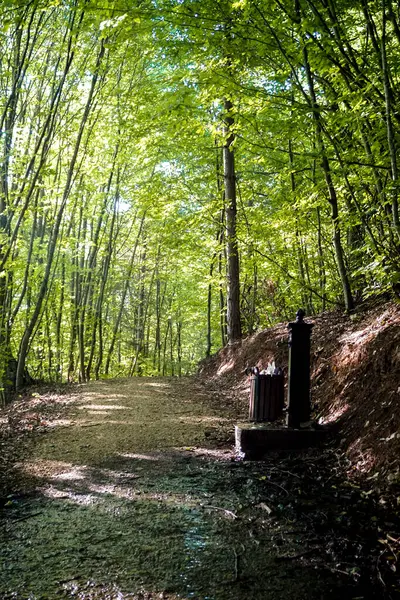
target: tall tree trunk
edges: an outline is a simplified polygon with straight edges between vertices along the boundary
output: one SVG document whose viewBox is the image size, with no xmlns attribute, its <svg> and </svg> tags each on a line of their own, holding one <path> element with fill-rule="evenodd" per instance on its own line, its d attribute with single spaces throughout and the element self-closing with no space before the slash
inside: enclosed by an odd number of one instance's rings
<svg viewBox="0 0 400 600">
<path fill-rule="evenodd" d="M 156 317 L 155 340 L 154 348 L 153 361 L 153 366 L 154 370 L 157 366 L 157 372 L 160 373 L 160 360 L 161 338 L 160 328 L 161 318 L 161 283 L 157 272 L 156 287 L 155 307 Z"/>
<path fill-rule="evenodd" d="M 60 295 L 56 319 L 56 354 L 57 358 L 56 371 L 56 382 L 62 381 L 62 368 L 63 364 L 62 357 L 62 340 L 61 335 L 62 317 L 64 308 L 65 288 L 65 253 L 62 256 L 61 272 L 61 276 Z"/>
<path fill-rule="evenodd" d="M 79 288 L 80 292 L 79 297 L 78 341 L 79 353 L 79 379 L 82 383 L 86 381 L 85 364 L 85 314 L 84 291 L 83 281 L 84 277 L 85 261 L 86 234 L 87 232 L 87 218 L 82 216 L 83 208 L 82 206 L 81 209 L 80 219 L 82 222 L 81 247 L 80 251 L 79 270 L 79 279 L 80 283 Z"/>
<path fill-rule="evenodd" d="M 87 269 L 88 273 L 85 282 L 85 292 L 83 301 L 84 305 L 92 316 L 91 332 L 88 336 L 90 348 L 89 356 L 86 369 L 86 377 L 89 381 L 96 348 L 96 344 L 97 328 L 99 332 L 98 359 L 96 365 L 95 376 L 97 380 L 99 376 L 99 370 L 102 364 L 103 358 L 102 311 L 98 301 L 96 303 L 96 308 L 93 316 L 94 290 L 93 280 L 99 247 L 99 242 L 100 234 L 108 202 L 115 170 L 116 162 L 120 144 L 118 140 L 116 145 L 113 157 L 112 165 L 105 191 L 104 196 L 96 226 L 87 262 Z M 117 180 L 117 187 L 116 194 L 114 198 L 114 209 L 119 192 L 119 180 L 120 174 L 118 169 Z M 111 224 L 112 234 L 114 230 L 115 216 L 115 210 L 114 210 Z M 102 295 L 101 290 L 99 296 L 104 295 L 104 289 Z M 109 245 L 111 237 L 109 235 Z M 103 298 L 100 299 L 102 305 Z"/>
<path fill-rule="evenodd" d="M 225 138 L 223 150 L 224 186 L 226 209 L 226 232 L 227 254 L 228 267 L 227 272 L 227 321 L 228 343 L 234 342 L 240 339 L 242 335 L 240 311 L 240 294 L 239 261 L 237 237 L 237 213 L 236 190 L 236 181 L 233 142 L 234 144 L 235 136 L 233 129 L 234 125 L 234 119 L 232 115 L 233 106 L 230 100 L 224 99 L 224 136 Z"/>
<path fill-rule="evenodd" d="M 141 265 L 139 279 L 139 298 L 137 310 L 137 321 L 136 338 L 135 361 L 135 367 L 139 376 L 141 373 L 141 369 L 140 364 L 138 367 L 138 361 L 143 352 L 145 336 L 145 286 L 144 282 L 146 271 L 146 259 L 147 253 L 145 244 L 141 257 Z"/>
<path fill-rule="evenodd" d="M 322 231 L 321 216 L 320 207 L 316 207 L 317 219 L 317 236 L 318 258 L 318 266 L 320 289 L 320 294 L 322 298 L 322 302 L 321 309 L 323 313 L 326 309 L 326 274 L 324 256 L 322 241 Z"/>
<path fill-rule="evenodd" d="M 10 345 L 11 329 L 15 314 L 11 316 L 11 301 L 9 293 L 12 280 L 12 271 L 6 263 L 11 247 L 10 225 L 11 205 L 9 195 L 9 171 L 18 105 L 23 80 L 25 76 L 28 60 L 34 47 L 38 30 L 32 37 L 31 30 L 36 12 L 37 6 L 29 6 L 21 11 L 21 16 L 17 16 L 15 25 L 14 36 L 10 35 L 9 40 L 13 47 L 13 57 L 11 67 L 11 89 L 5 102 L 0 120 L 3 142 L 1 150 L 2 154 L 0 162 L 0 261 L 2 265 L 0 277 L 0 406 L 4 405 L 8 399 L 11 386 L 9 382 L 15 380 L 15 360 L 12 355 Z M 25 40 L 23 43 L 23 36 L 24 26 L 26 30 Z M 27 17 L 31 9 L 29 20 Z M 38 26 L 42 20 L 40 16 Z"/>
<path fill-rule="evenodd" d="M 397 157 L 397 147 L 394 129 L 392 119 L 393 108 L 392 107 L 392 99 L 393 95 L 390 84 L 389 69 L 387 60 L 386 43 L 386 23 L 387 19 L 386 10 L 386 0 L 382 0 L 382 31 L 381 46 L 382 66 L 384 93 L 385 97 L 386 121 L 387 136 L 391 165 L 391 172 L 392 186 L 390 191 L 392 199 L 392 211 L 393 227 L 400 240 L 400 226 L 398 202 L 399 184 Z"/>
<path fill-rule="evenodd" d="M 225 224 L 226 219 L 225 214 L 225 194 L 223 182 L 223 168 L 220 163 L 221 161 L 221 157 L 220 150 L 217 145 L 217 141 L 215 141 L 216 149 L 216 179 L 218 196 L 224 204 L 220 212 L 219 231 L 219 236 L 218 240 L 219 244 L 218 259 L 219 289 L 220 330 L 221 334 L 221 344 L 223 348 L 227 342 L 227 314 L 224 291 L 224 283 L 226 279 L 226 274 L 223 273 L 223 256 L 224 254 L 226 259 L 225 229 L 226 225 Z"/>
<path fill-rule="evenodd" d="M 292 197 L 295 213 L 296 211 L 295 239 L 297 259 L 301 290 L 301 298 L 302 304 L 305 310 L 306 314 L 310 315 L 312 312 L 306 291 L 306 284 L 305 271 L 301 243 L 301 237 L 299 227 L 299 220 L 297 215 L 296 200 L 296 181 L 294 171 L 294 156 L 293 151 L 292 140 L 290 137 L 288 148 L 290 167 L 290 177 Z"/>
<path fill-rule="evenodd" d="M 182 327 L 183 325 L 179 314 L 179 316 L 178 320 L 176 324 L 177 330 L 177 348 L 178 368 L 178 377 L 182 377 Z"/>
<path fill-rule="evenodd" d="M 91 371 L 92 363 L 94 355 L 96 342 L 96 334 L 97 328 L 102 320 L 102 314 L 104 297 L 106 286 L 108 279 L 111 262 L 114 249 L 115 237 L 114 233 L 120 192 L 119 188 L 120 182 L 120 174 L 118 168 L 117 173 L 116 187 L 113 204 L 113 210 L 107 245 L 100 282 L 98 298 L 97 299 L 92 333 L 91 348 L 89 359 L 86 372 L 86 377 L 89 381 Z M 98 365 L 96 368 L 96 379 L 100 370 L 103 358 L 103 349 L 102 344 L 99 348 Z M 111 184 L 111 176 L 110 178 L 107 193 L 109 192 Z"/>
<path fill-rule="evenodd" d="M 329 161 L 327 155 L 323 137 L 323 130 L 321 121 L 320 110 L 315 92 L 314 81 L 308 57 L 308 52 L 304 41 L 303 46 L 303 51 L 304 63 L 311 102 L 311 106 L 315 127 L 317 147 L 321 157 L 322 168 L 328 192 L 329 201 L 331 208 L 331 217 L 334 231 L 333 240 L 335 251 L 336 259 L 342 286 L 345 308 L 347 312 L 351 311 L 354 307 L 354 303 L 349 279 L 345 262 L 344 253 L 341 241 L 341 235 L 337 194 L 333 181 Z M 296 5 L 299 15 L 300 12 L 298 0 L 296 0 Z"/>
<path fill-rule="evenodd" d="M 173 339 L 173 331 L 172 318 L 170 318 L 170 328 L 169 332 L 170 350 L 171 373 L 171 377 L 175 375 L 175 373 L 174 356 L 173 351 L 174 344 Z"/>
<path fill-rule="evenodd" d="M 135 354 L 132 359 L 130 367 L 129 374 L 132 377 L 134 374 L 138 363 L 139 353 L 139 348 L 145 357 L 148 357 L 149 351 L 150 323 L 150 318 L 148 315 L 154 282 L 155 274 L 157 269 L 153 269 L 145 303 L 143 313 L 143 343 L 141 347 L 137 346 Z M 153 357 L 153 367 L 154 365 L 154 355 Z M 146 328 L 146 334 L 144 333 Z"/>
<path fill-rule="evenodd" d="M 170 330 L 171 326 L 171 318 L 170 316 L 167 320 L 167 327 L 165 333 L 163 345 L 163 361 L 162 372 L 162 376 L 165 376 L 167 371 L 166 357 L 167 345 Z"/>
<path fill-rule="evenodd" d="M 114 351 L 115 344 L 122 318 L 125 302 L 129 287 L 129 285 L 132 275 L 134 264 L 137 249 L 141 236 L 145 220 L 146 212 L 145 212 L 142 217 L 132 253 L 131 258 L 126 277 L 118 313 L 114 326 L 110 345 L 108 350 L 105 368 L 105 374 L 108 376 L 109 372 L 112 355 Z"/>
<path fill-rule="evenodd" d="M 104 41 L 102 41 L 95 68 L 84 112 L 83 113 L 72 157 L 70 162 L 61 204 L 59 208 L 49 244 L 46 268 L 37 299 L 35 308 L 21 341 L 18 358 L 18 363 L 16 381 L 16 390 L 20 389 L 23 384 L 26 359 L 30 341 L 33 332 L 41 311 L 42 305 L 46 295 L 55 251 L 64 212 L 73 182 L 73 177 L 84 130 L 92 107 L 92 102 L 95 89 L 99 75 L 99 70 L 105 51 Z"/>
<path fill-rule="evenodd" d="M 219 300 L 220 322 L 221 344 L 224 348 L 227 342 L 227 330 L 226 307 L 224 292 L 223 281 L 224 274 L 223 273 L 223 255 L 222 250 L 219 252 L 218 259 L 219 281 Z"/>
<path fill-rule="evenodd" d="M 207 323 L 206 344 L 207 342 L 205 355 L 207 358 L 211 356 L 212 341 L 211 321 L 212 303 L 212 284 L 211 279 L 213 274 L 215 257 L 216 257 L 216 252 L 213 256 L 210 266 L 209 273 L 209 279 L 207 297 Z"/>
</svg>

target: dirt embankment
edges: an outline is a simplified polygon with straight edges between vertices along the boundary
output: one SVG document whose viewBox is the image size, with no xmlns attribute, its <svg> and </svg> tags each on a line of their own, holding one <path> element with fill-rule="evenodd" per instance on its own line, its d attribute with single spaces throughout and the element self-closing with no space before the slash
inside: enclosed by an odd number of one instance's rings
<svg viewBox="0 0 400 600">
<path fill-rule="evenodd" d="M 336 425 L 337 434 L 336 441 L 349 460 L 349 474 L 360 477 L 396 491 L 400 482 L 400 410 L 400 305 L 388 302 L 364 309 L 349 317 L 337 312 L 331 312 L 306 320 L 313 323 L 311 361 L 312 399 L 315 420 Z M 247 415 L 249 382 L 243 370 L 248 366 L 265 367 L 272 359 L 287 372 L 288 352 L 288 324 L 284 323 L 250 336 L 239 343 L 223 349 L 200 366 L 199 376 L 206 386 L 220 393 L 227 403 L 233 398 L 240 407 L 243 417 Z"/>
</svg>

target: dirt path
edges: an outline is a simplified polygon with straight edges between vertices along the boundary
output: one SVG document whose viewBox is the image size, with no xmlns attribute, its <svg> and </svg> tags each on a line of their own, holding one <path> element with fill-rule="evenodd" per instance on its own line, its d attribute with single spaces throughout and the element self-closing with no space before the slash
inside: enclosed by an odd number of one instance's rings
<svg viewBox="0 0 400 600">
<path fill-rule="evenodd" d="M 30 600 L 67 598 L 123 600 L 127 599 L 174 598 L 208 600 L 315 599 L 369 597 L 345 571 L 326 566 L 326 560 L 317 562 L 322 542 L 308 527 L 307 517 L 294 518 L 291 501 L 285 482 L 301 476 L 280 471 L 271 463 L 243 463 L 235 459 L 229 439 L 233 433 L 234 414 L 215 410 L 190 380 L 145 378 L 86 384 L 71 397 L 67 415 L 46 425 L 46 434 L 38 436 L 25 459 L 16 466 L 23 487 L 8 499 L 2 512 L 0 594 L 1 599 Z"/>
</svg>

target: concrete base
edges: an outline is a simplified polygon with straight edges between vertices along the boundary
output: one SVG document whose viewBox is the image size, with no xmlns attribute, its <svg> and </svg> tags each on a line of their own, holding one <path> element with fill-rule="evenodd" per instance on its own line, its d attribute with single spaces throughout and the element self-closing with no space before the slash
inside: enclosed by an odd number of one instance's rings
<svg viewBox="0 0 400 600">
<path fill-rule="evenodd" d="M 297 430 L 283 427 L 275 428 L 268 424 L 264 423 L 242 423 L 235 426 L 235 439 L 236 451 L 246 459 L 257 459 L 261 458 L 270 451 L 288 451 L 302 449 L 319 445 L 326 439 L 327 431 L 323 430 L 309 428 Z"/>
</svg>

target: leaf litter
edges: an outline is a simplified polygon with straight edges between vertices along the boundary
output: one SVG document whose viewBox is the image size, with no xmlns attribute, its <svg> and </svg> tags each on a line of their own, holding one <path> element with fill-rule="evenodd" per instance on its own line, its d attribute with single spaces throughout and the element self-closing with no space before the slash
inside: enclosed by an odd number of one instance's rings
<svg viewBox="0 0 400 600">
<path fill-rule="evenodd" d="M 2 447 L 7 449 L 3 458 L 2 490 L 0 598 L 22 600 L 67 598 L 125 600 L 186 599 L 215 600 L 327 598 L 395 598 L 398 591 L 397 561 L 400 536 L 399 522 L 376 493 L 347 478 L 348 459 L 334 447 L 300 453 L 270 455 L 265 461 L 241 462 L 233 452 L 233 427 L 238 417 L 235 404 L 222 406 L 194 379 L 139 378 L 94 383 L 41 393 L 40 389 L 6 409 L 0 431 Z"/>
</svg>

